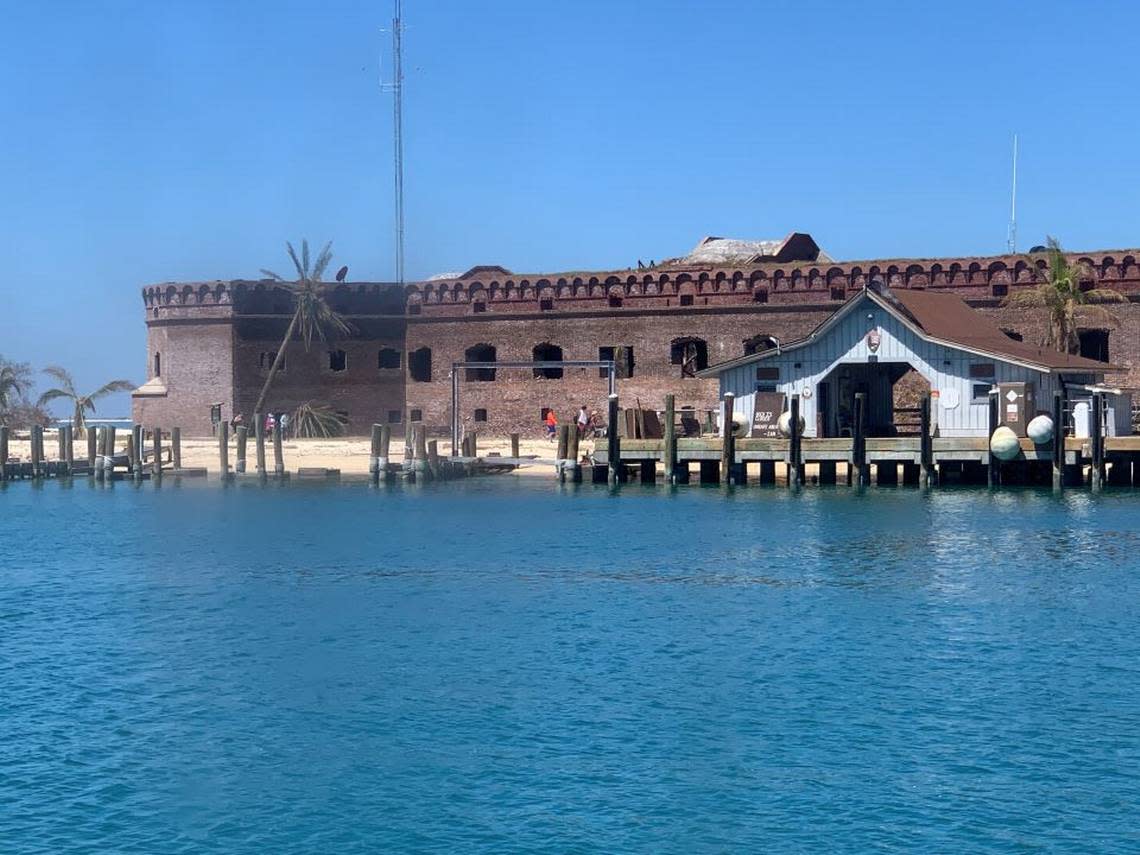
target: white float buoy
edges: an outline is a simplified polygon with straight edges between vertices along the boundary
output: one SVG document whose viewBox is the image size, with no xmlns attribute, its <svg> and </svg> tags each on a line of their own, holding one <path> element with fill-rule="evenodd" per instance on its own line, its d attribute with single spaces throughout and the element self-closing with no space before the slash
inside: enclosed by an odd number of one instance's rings
<svg viewBox="0 0 1140 855">
<path fill-rule="evenodd" d="M 742 438 L 747 436 L 749 428 L 747 420 L 741 414 L 734 414 L 732 420 L 733 437 Z"/>
<path fill-rule="evenodd" d="M 777 426 L 778 430 L 783 437 L 791 437 L 791 415 L 790 411 L 785 411 L 778 417 Z M 806 423 L 802 415 L 798 418 L 799 432 L 802 437 Z"/>
<path fill-rule="evenodd" d="M 1027 435 L 1035 444 L 1042 445 L 1050 443 L 1054 435 L 1054 426 L 1052 418 L 1048 415 L 1042 414 L 1033 418 L 1027 425 Z"/>
<path fill-rule="evenodd" d="M 1018 438 L 1014 431 L 1007 426 L 1000 426 L 994 432 L 990 440 L 990 448 L 995 457 L 1003 461 L 1010 461 L 1019 456 L 1021 450 Z"/>
</svg>

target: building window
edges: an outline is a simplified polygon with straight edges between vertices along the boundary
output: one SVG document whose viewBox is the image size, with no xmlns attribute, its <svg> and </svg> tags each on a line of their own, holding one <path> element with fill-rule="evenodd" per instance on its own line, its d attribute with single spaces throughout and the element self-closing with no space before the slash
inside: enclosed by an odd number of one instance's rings
<svg viewBox="0 0 1140 855">
<path fill-rule="evenodd" d="M 409 303 L 407 306 L 407 313 L 410 315 L 419 315 L 421 312 L 421 304 L 417 303 Z"/>
<path fill-rule="evenodd" d="M 347 370 L 347 355 L 344 350 L 337 349 L 327 351 L 327 367 L 329 371 L 339 373 Z"/>
<path fill-rule="evenodd" d="M 619 296 L 615 295 L 610 295 L 608 299 L 608 303 L 609 307 L 614 308 L 620 308 L 623 303 L 623 298 Z"/>
<path fill-rule="evenodd" d="M 534 361 L 559 362 L 563 361 L 563 351 L 561 347 L 547 342 L 536 345 L 532 351 L 532 357 Z M 564 370 L 560 367 L 542 367 L 533 369 L 534 378 L 555 379 L 562 379 Z"/>
<path fill-rule="evenodd" d="M 408 353 L 408 368 L 410 378 L 416 382 L 431 382 L 432 376 L 432 353 L 430 348 L 424 347 Z"/>
<path fill-rule="evenodd" d="M 845 292 L 843 288 L 832 287 L 830 290 L 830 295 L 832 300 L 843 300 L 845 297 Z"/>
<path fill-rule="evenodd" d="M 991 286 L 991 292 L 993 297 L 1004 297 L 1008 295 L 1009 287 L 1007 283 L 993 283 Z"/>
<path fill-rule="evenodd" d="M 487 422 L 487 409 L 479 408 L 474 410 L 474 422 Z"/>
<path fill-rule="evenodd" d="M 778 366 L 758 366 L 756 370 L 756 379 L 759 381 L 779 381 L 779 370 Z"/>
<path fill-rule="evenodd" d="M 985 382 L 983 383 L 972 383 L 972 403 L 977 404 L 988 404 L 990 390 L 994 384 Z"/>
<path fill-rule="evenodd" d="M 599 360 L 614 361 L 615 378 L 626 379 L 633 376 L 634 370 L 634 356 L 632 346 L 608 346 L 598 348 Z M 608 379 L 608 369 L 603 367 L 599 369 L 599 377 Z"/>
<path fill-rule="evenodd" d="M 402 411 L 397 409 L 398 410 L 389 410 L 387 414 L 387 420 L 389 424 L 399 424 L 402 420 Z"/>
<path fill-rule="evenodd" d="M 402 363 L 401 352 L 391 348 L 381 348 L 378 352 L 378 370 L 397 370 L 401 368 Z"/>
<path fill-rule="evenodd" d="M 707 342 L 699 338 L 685 337 L 673 340 L 670 349 L 671 364 L 681 366 L 681 377 L 693 377 L 698 372 L 708 367 L 708 351 Z"/>
<path fill-rule="evenodd" d="M 161 353 L 156 351 L 153 360 L 153 374 L 156 378 L 161 376 Z"/>
<path fill-rule="evenodd" d="M 412 422 L 422 422 L 422 410 L 417 408 L 418 409 L 411 409 L 409 412 L 409 420 Z"/>
<path fill-rule="evenodd" d="M 550 407 L 542 407 L 540 411 L 540 422 L 545 423 L 547 415 L 550 411 Z"/>
<path fill-rule="evenodd" d="M 492 345 L 481 343 L 467 348 L 464 353 L 465 362 L 496 362 L 496 348 Z M 496 376 L 496 369 L 492 367 L 467 367 L 465 371 L 465 380 L 470 381 L 494 381 Z"/>
<path fill-rule="evenodd" d="M 1087 329 L 1078 331 L 1079 349 L 1079 355 L 1091 359 L 1104 362 L 1109 362 L 1109 329 Z"/>
<path fill-rule="evenodd" d="M 486 312 L 487 307 L 485 301 L 477 301 L 472 304 L 472 309 L 473 313 L 482 313 Z"/>
<path fill-rule="evenodd" d="M 759 334 L 742 341 L 743 355 L 750 355 L 777 347 L 778 343 L 776 339 L 769 335 Z"/>
<path fill-rule="evenodd" d="M 694 302 L 694 297 L 690 294 L 684 294 L 679 296 L 679 305 L 683 307 L 692 306 Z"/>
<path fill-rule="evenodd" d="M 753 302 L 760 303 L 768 303 L 768 289 L 764 288 L 758 288 L 753 291 Z"/>
<path fill-rule="evenodd" d="M 969 374 L 970 378 L 977 379 L 986 378 L 992 380 L 996 375 L 995 364 L 991 362 L 987 363 L 971 363 L 969 367 Z"/>
<path fill-rule="evenodd" d="M 553 299 L 546 298 L 539 301 L 539 307 L 540 311 L 552 311 L 554 307 L 553 303 Z"/>
<path fill-rule="evenodd" d="M 1009 339 L 1020 342 L 1024 340 L 1024 336 L 1021 333 L 1009 328 L 1002 328 L 1002 331 Z"/>
<path fill-rule="evenodd" d="M 276 352 L 261 352 L 259 355 L 259 369 L 263 371 L 269 371 L 272 367 L 276 356 Z M 287 357 L 283 354 L 278 369 L 278 373 L 285 373 L 287 366 Z"/>
</svg>

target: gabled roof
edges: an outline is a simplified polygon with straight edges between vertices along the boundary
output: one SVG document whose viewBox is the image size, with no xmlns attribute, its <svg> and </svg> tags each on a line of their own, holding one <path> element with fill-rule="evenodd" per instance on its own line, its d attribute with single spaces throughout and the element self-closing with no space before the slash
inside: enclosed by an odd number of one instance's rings
<svg viewBox="0 0 1140 855">
<path fill-rule="evenodd" d="M 869 299 L 891 314 L 924 340 L 1048 373 L 1102 373 L 1120 370 L 1118 366 L 1070 354 L 1066 354 L 1011 339 L 988 317 L 970 307 L 955 295 L 916 290 L 878 291 L 866 288 L 846 302 L 830 317 L 804 338 L 767 350 L 714 365 L 700 372 L 698 376 L 716 376 L 725 370 L 769 358 L 785 351 L 801 348 L 821 338 L 864 299 Z"/>
</svg>

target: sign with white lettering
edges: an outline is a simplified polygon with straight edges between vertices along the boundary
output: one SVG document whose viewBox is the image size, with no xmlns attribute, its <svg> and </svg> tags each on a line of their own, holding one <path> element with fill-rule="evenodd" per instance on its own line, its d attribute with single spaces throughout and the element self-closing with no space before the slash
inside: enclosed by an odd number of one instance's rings
<svg viewBox="0 0 1140 855">
<path fill-rule="evenodd" d="M 777 438 L 781 436 L 777 425 L 779 417 L 784 410 L 785 397 L 783 393 L 773 392 L 755 392 L 755 407 L 751 437 Z"/>
</svg>

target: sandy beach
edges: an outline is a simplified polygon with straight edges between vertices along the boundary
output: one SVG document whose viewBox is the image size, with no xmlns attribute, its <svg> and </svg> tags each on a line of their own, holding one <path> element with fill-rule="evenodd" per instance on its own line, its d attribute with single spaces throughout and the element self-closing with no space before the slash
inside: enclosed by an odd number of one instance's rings
<svg viewBox="0 0 1140 855">
<path fill-rule="evenodd" d="M 286 470 L 292 473 L 303 467 L 338 469 L 342 475 L 367 475 L 370 457 L 370 439 L 366 437 L 323 438 L 293 438 L 283 442 L 283 453 Z M 212 473 L 217 472 L 219 464 L 217 440 L 211 437 L 182 438 L 182 465 L 187 468 L 204 467 Z M 556 455 L 556 444 L 548 440 L 531 438 L 520 440 L 520 455 L 536 457 L 536 463 L 518 468 L 517 474 L 525 476 L 552 476 L 552 461 Z M 510 437 L 479 437 L 478 443 L 479 457 L 510 456 Z M 25 432 L 20 432 L 9 444 L 10 459 L 26 461 L 31 460 L 30 441 Z M 44 433 L 44 448 L 47 459 L 54 460 L 59 458 L 58 435 L 53 429 Z M 404 439 L 393 437 L 390 449 L 390 461 L 394 463 L 404 462 Z M 73 453 L 76 460 L 86 460 L 87 441 L 75 441 Z M 247 471 L 255 472 L 255 447 L 251 438 L 247 451 Z M 127 436 L 122 430 L 117 433 L 116 453 L 125 453 Z M 233 467 L 237 458 L 236 439 L 231 435 L 229 446 L 229 464 Z M 593 452 L 595 440 L 587 440 L 580 447 L 581 452 L 588 455 Z M 450 452 L 450 438 L 439 438 L 441 454 Z M 267 444 L 267 457 L 272 468 L 272 442 Z M 169 447 L 169 439 L 164 439 L 164 447 Z"/>
</svg>

